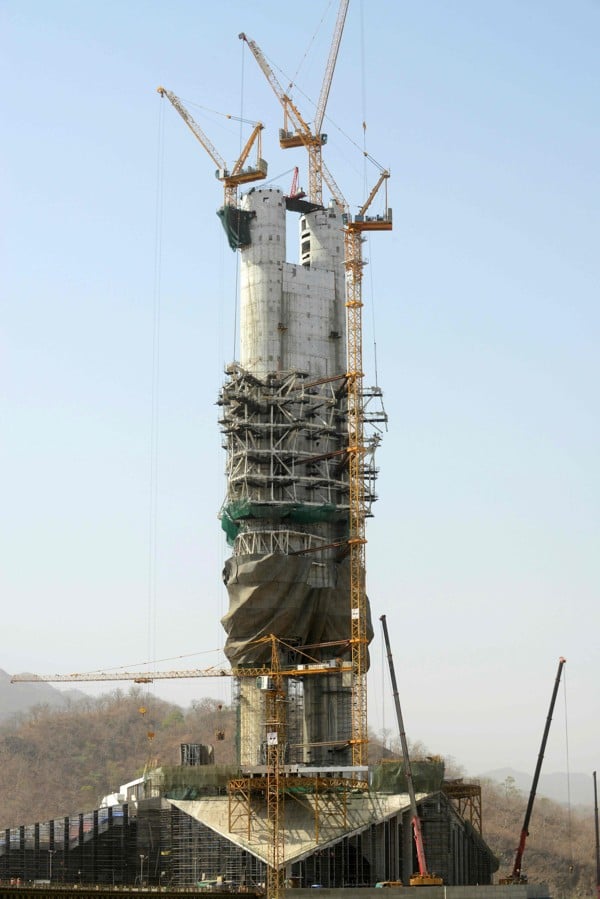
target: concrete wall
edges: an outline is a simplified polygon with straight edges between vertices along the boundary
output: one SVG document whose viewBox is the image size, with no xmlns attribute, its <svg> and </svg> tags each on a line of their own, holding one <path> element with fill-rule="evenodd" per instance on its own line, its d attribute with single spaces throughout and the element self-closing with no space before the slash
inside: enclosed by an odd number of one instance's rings
<svg viewBox="0 0 600 899">
<path fill-rule="evenodd" d="M 272 189 L 256 189 L 243 197 L 243 209 L 256 214 L 251 221 L 251 243 L 241 253 L 240 364 L 260 378 L 270 372 L 305 371 L 316 379 L 345 371 L 345 311 L 344 246 L 341 216 L 337 207 L 312 213 L 302 219 L 304 244 L 311 247 L 303 266 L 285 262 L 286 238 L 286 214 L 284 197 L 280 191 Z"/>
<path fill-rule="evenodd" d="M 551 899 L 547 884 L 528 884 L 524 885 L 451 886 L 429 887 L 409 887 L 377 889 L 373 888 L 331 889 L 286 889 L 285 893 L 286 899 L 307 899 L 307 895 L 317 896 L 321 899 L 349 899 L 354 896 L 360 899 L 395 899 L 414 893 L 417 899 Z"/>
</svg>

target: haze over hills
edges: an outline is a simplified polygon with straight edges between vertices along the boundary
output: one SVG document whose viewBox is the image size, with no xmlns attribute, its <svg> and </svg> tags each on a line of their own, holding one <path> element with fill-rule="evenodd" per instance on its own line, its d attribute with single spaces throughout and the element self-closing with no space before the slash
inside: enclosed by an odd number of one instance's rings
<svg viewBox="0 0 600 899">
<path fill-rule="evenodd" d="M 577 773 L 555 772 L 547 773 L 541 772 L 536 795 L 542 796 L 564 805 L 570 804 L 574 806 L 593 806 L 594 801 L 593 780 L 592 776 L 584 773 Z M 528 796 L 534 776 L 523 772 L 507 767 L 485 772 L 476 776 L 481 779 L 488 779 L 500 784 L 505 783 L 508 778 L 512 778 L 515 787 Z"/>
<path fill-rule="evenodd" d="M 16 715 L 24 713 L 36 706 L 43 705 L 53 708 L 65 708 L 74 700 L 82 698 L 86 695 L 76 689 L 65 691 L 60 691 L 48 683 L 25 683 L 16 685 L 11 683 L 11 675 L 0 668 L 0 723 L 4 723 Z"/>
</svg>

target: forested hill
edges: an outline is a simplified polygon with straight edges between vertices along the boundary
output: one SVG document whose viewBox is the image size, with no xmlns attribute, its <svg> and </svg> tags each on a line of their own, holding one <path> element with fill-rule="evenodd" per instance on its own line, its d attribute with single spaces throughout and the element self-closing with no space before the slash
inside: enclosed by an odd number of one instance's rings
<svg viewBox="0 0 600 899">
<path fill-rule="evenodd" d="M 0 725 L 0 829 L 95 809 L 103 795 L 116 791 L 123 784 L 142 774 L 147 764 L 179 764 L 181 742 L 209 743 L 215 746 L 215 762 L 228 763 L 234 760 L 234 712 L 214 700 L 200 700 L 185 712 L 179 707 L 155 698 L 138 687 L 126 693 L 117 691 L 95 698 L 73 701 L 61 710 L 39 705 L 12 723 Z M 217 732 L 225 736 L 217 741 Z"/>
<path fill-rule="evenodd" d="M 235 711 L 210 698 L 197 702 L 188 711 L 158 699 L 138 687 L 126 693 L 116 691 L 96 699 L 66 700 L 66 707 L 55 709 L 41 705 L 0 726 L 0 829 L 95 809 L 101 797 L 118 790 L 121 785 L 142 774 L 147 764 L 179 764 L 180 743 L 193 742 L 213 744 L 216 763 L 233 763 L 235 756 Z M 595 836 L 592 812 L 571 811 L 539 795 L 534 808 L 523 868 L 531 882 L 548 882 L 551 895 L 567 899 L 594 895 L 595 863 Z M 500 875 L 507 875 L 511 870 L 524 816 L 527 797 L 509 777 L 501 784 L 482 779 L 483 837 L 500 860 Z M 378 748 L 375 740 L 372 745 L 374 758 Z"/>
<path fill-rule="evenodd" d="M 11 683 L 11 675 L 0 668 L 0 723 L 6 722 L 16 715 L 26 712 L 36 705 L 43 704 L 54 708 L 65 707 L 72 699 L 83 697 L 83 692 L 76 690 L 60 691 L 48 683 L 38 682 L 15 685 Z"/>
</svg>

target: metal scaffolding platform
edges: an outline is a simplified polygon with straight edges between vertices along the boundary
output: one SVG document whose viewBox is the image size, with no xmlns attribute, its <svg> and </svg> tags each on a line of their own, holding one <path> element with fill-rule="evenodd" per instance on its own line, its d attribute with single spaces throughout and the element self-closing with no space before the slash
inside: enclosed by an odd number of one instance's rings
<svg viewBox="0 0 600 899">
<path fill-rule="evenodd" d="M 136 854 L 136 833 L 129 816 L 129 809 L 126 804 L 77 815 L 5 830 L 0 837 L 0 880 L 16 878 L 26 881 L 43 880 L 60 883 L 96 883 L 101 884 L 132 883 L 139 872 L 139 859 Z"/>
<path fill-rule="evenodd" d="M 222 389 L 219 402 L 224 411 L 220 421 L 227 457 L 227 497 L 221 513 L 222 521 L 236 555 L 255 554 L 313 552 L 320 548 L 319 557 L 332 558 L 333 549 L 328 545 L 345 535 L 349 508 L 347 464 L 346 407 L 346 379 L 344 374 L 309 382 L 306 373 L 296 372 L 260 379 L 234 364 L 228 368 L 228 380 Z"/>
<path fill-rule="evenodd" d="M 448 781 L 443 783 L 442 787 L 444 791 L 452 800 L 460 815 L 466 820 L 481 834 L 482 832 L 482 796 L 481 785 L 477 783 L 465 783 L 461 780 L 456 781 Z"/>
</svg>

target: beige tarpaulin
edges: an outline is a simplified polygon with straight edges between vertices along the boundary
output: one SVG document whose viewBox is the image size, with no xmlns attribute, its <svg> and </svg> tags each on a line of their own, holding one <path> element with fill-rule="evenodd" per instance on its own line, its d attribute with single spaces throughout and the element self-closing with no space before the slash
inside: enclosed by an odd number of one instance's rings
<svg viewBox="0 0 600 899">
<path fill-rule="evenodd" d="M 326 563 L 332 566 L 332 587 L 315 587 L 308 583 L 312 560 L 305 556 L 289 556 L 281 554 L 273 554 L 265 556 L 251 555 L 230 557 L 225 564 L 223 578 L 228 590 L 230 606 L 222 621 L 227 637 L 225 652 L 232 665 L 256 665 L 270 662 L 270 645 L 257 645 L 254 641 L 272 634 L 285 641 L 292 641 L 301 645 L 348 640 L 350 635 L 349 565 L 347 560 Z M 326 657 L 341 655 L 337 649 L 323 650 Z M 373 633 L 368 609 L 368 639 L 372 639 Z M 349 648 L 341 657 L 349 658 Z"/>
</svg>

